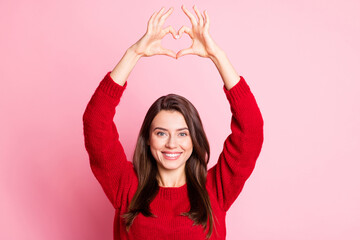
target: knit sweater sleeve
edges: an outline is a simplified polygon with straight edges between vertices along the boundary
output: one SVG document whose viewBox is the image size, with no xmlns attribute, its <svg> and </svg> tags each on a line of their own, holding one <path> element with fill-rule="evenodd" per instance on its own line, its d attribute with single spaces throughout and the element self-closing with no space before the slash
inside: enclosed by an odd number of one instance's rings
<svg viewBox="0 0 360 240">
<path fill-rule="evenodd" d="M 255 99 L 249 87 L 244 78 L 241 75 L 239 82 L 228 91 L 223 85 L 223 89 L 230 104 L 230 108 L 232 113 L 231 124 L 230 123 L 231 132 L 224 142 L 223 149 L 216 164 L 208 171 L 207 184 L 215 193 L 221 208 L 226 212 L 238 196 L 243 188 L 245 182 L 251 174 L 255 166 L 255 163 L 261 151 L 263 140 L 263 121 L 261 113 Z"/>
<path fill-rule="evenodd" d="M 118 207 L 117 200 L 119 189 L 124 188 L 131 183 L 130 179 L 133 172 L 132 162 L 127 161 L 124 150 L 119 140 L 117 129 L 113 121 L 116 106 L 119 104 L 121 96 L 127 85 L 127 82 L 122 86 L 114 82 L 108 72 L 95 91 L 88 104 L 83 115 L 83 129 L 84 133 L 85 147 L 89 155 L 91 169 L 96 178 L 99 182 L 108 198 L 114 207 Z"/>
</svg>

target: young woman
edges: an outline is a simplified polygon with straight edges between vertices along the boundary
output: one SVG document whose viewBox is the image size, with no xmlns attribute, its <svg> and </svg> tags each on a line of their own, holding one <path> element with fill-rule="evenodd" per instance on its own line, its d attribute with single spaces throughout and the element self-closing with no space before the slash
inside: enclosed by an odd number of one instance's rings
<svg viewBox="0 0 360 240">
<path fill-rule="evenodd" d="M 179 37 L 171 26 L 162 30 L 163 24 L 172 12 L 172 7 L 165 13 L 163 8 L 151 16 L 146 33 L 142 38 L 128 49 L 120 61 L 112 71 L 108 72 L 95 91 L 83 115 L 85 146 L 90 158 L 91 169 L 116 210 L 114 222 L 114 239 L 225 239 L 226 235 L 225 217 L 227 211 L 238 196 L 254 168 L 256 160 L 260 153 L 263 141 L 263 120 L 255 99 L 243 77 L 238 75 L 225 54 L 215 43 L 209 35 L 209 17 L 205 11 L 203 16 L 194 5 L 197 18 L 186 8 L 181 7 L 192 23 L 192 29 L 184 26 L 178 32 L 180 36 L 185 32 L 193 41 L 192 46 L 177 53 L 161 47 L 161 39 L 170 32 L 175 39 Z M 147 112 L 139 134 L 132 163 L 127 160 L 121 144 L 118 139 L 119 135 L 113 120 L 116 108 L 127 85 L 127 78 L 138 60 L 142 57 L 148 57 L 160 54 L 178 58 L 189 53 L 211 59 L 217 68 L 224 83 L 223 90 L 229 102 L 232 114 L 231 123 L 231 133 L 224 142 L 223 150 L 215 166 L 207 170 L 210 154 L 209 144 L 198 113 L 194 106 L 185 98 L 175 94 L 163 96 L 156 100 Z"/>
</svg>

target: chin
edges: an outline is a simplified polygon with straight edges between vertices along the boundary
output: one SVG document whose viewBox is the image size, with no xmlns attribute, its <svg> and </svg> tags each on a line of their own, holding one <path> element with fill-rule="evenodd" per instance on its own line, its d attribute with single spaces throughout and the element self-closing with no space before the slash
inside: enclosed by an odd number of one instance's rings
<svg viewBox="0 0 360 240">
<path fill-rule="evenodd" d="M 167 164 L 162 164 L 161 167 L 167 170 L 174 170 L 178 169 L 182 167 L 182 164 L 172 163 L 165 163 Z"/>
</svg>

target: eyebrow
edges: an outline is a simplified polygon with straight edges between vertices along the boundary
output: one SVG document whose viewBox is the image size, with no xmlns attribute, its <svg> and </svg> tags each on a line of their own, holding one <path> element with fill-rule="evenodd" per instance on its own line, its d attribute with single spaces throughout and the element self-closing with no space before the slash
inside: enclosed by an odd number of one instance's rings
<svg viewBox="0 0 360 240">
<path fill-rule="evenodd" d="M 158 127 L 154 128 L 153 131 L 155 131 L 157 129 L 167 131 L 169 130 L 164 128 Z M 175 131 L 189 130 L 189 129 L 185 127 L 186 128 L 180 128 Z"/>
</svg>

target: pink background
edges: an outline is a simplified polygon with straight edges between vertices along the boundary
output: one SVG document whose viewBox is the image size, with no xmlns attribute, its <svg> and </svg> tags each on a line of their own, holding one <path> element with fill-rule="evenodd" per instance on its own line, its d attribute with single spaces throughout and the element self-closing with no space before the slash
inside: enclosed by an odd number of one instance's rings
<svg viewBox="0 0 360 240">
<path fill-rule="evenodd" d="M 267 240 L 342 239 L 352 240 L 360 239 L 360 179 L 359 175 L 360 117 L 359 106 L 360 26 L 360 4 L 359 0 L 247 1 L 92 1 L 79 0 L 75 1 L 1 1 L 0 74 L 0 110 L 0 239 L 112 239 L 113 209 L 91 171 L 83 137 L 82 115 L 91 96 L 106 73 L 112 70 L 126 50 L 144 34 L 149 16 L 163 6 L 176 8 L 164 26 L 171 25 L 177 30 L 183 25 L 192 26 L 180 8 L 182 2 L 190 9 L 195 2 L 201 11 L 207 9 L 211 20 L 210 34 L 228 56 L 240 75 L 244 76 L 256 98 L 264 119 L 264 144 L 256 167 L 240 196 L 230 209 L 227 216 L 227 239 Z M 178 60 L 163 56 L 141 58 L 128 79 L 128 87 L 118 108 L 115 119 L 127 156 L 131 158 L 139 128 L 146 111 L 152 102 L 160 96 L 172 92 L 180 94 L 191 100 L 200 112 L 211 146 L 211 166 L 215 164 L 224 140 L 230 132 L 230 109 L 222 89 L 223 84 L 215 66 L 209 59 L 186 55 Z M 163 45 L 177 51 L 192 43 L 187 35 L 176 42 L 169 35 L 163 40 Z"/>
</svg>

